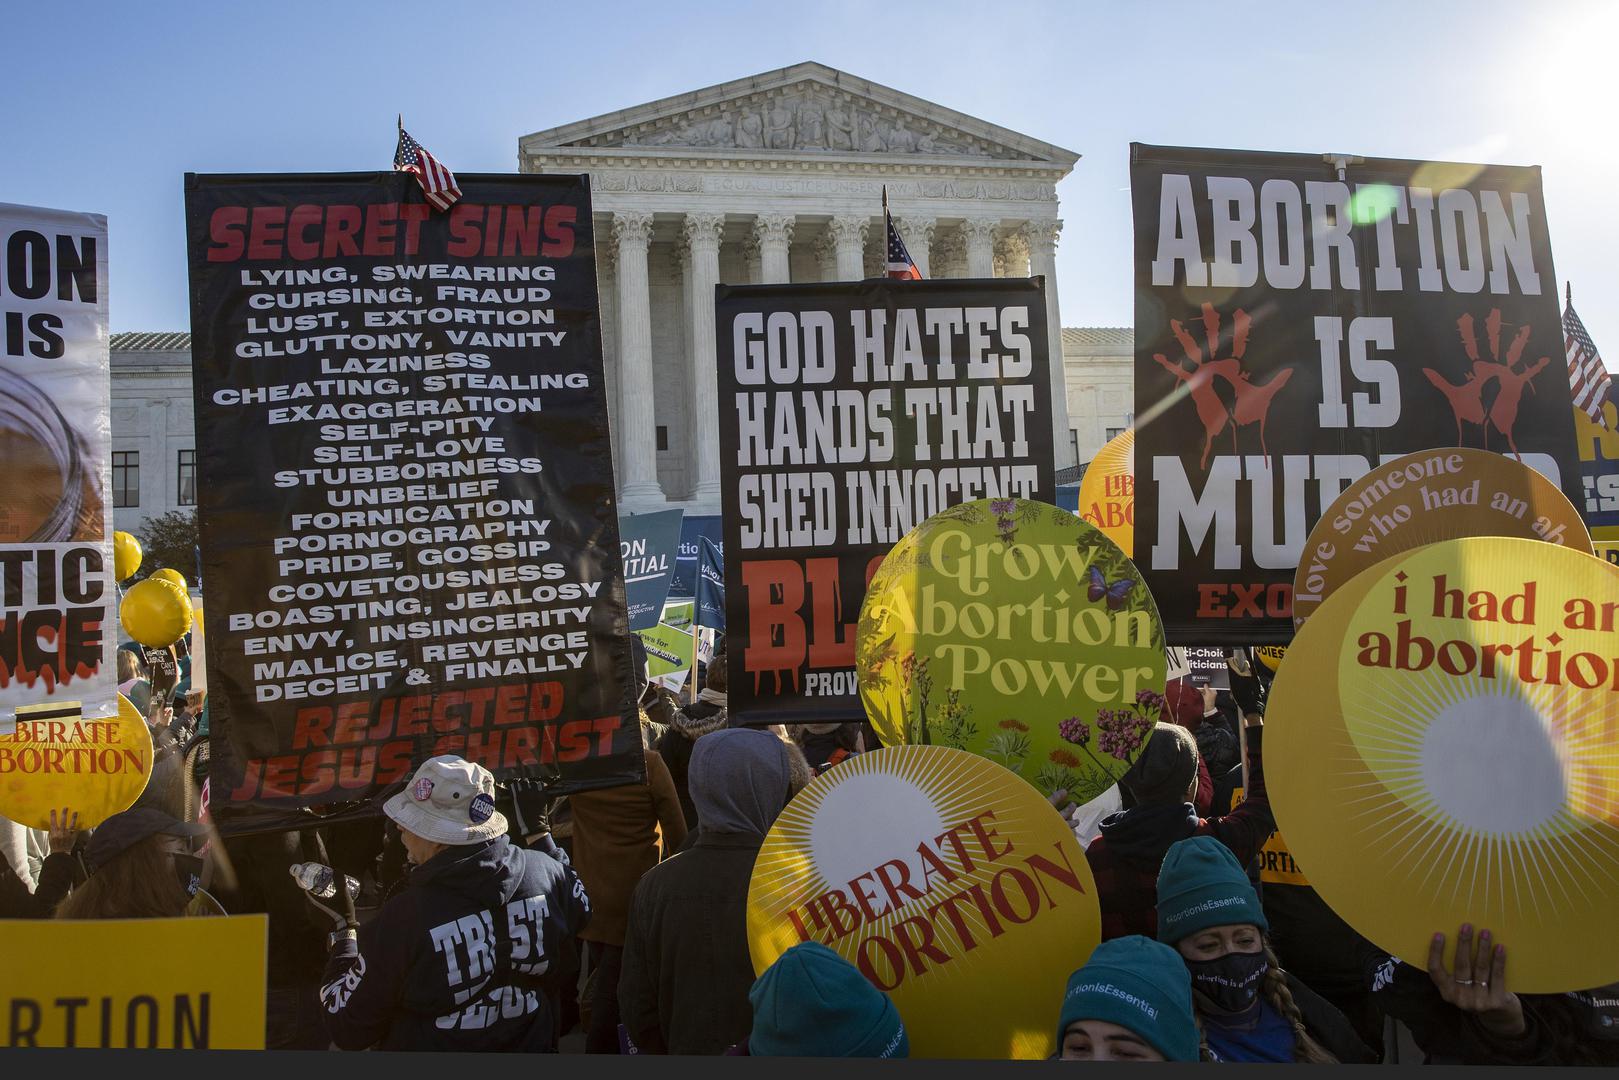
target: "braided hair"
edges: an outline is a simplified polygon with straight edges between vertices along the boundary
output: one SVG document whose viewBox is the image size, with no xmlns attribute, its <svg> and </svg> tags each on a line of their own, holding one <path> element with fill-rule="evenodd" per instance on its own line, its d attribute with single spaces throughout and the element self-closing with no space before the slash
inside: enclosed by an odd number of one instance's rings
<svg viewBox="0 0 1619 1080">
<path fill-rule="evenodd" d="M 1321 1045 L 1308 1033 L 1301 1014 L 1289 987 L 1286 973 L 1281 966 L 1267 938 L 1265 942 L 1264 953 L 1269 966 L 1260 989 L 1261 995 L 1292 1027 L 1295 1037 L 1295 1062 L 1307 1064 L 1338 1064 L 1338 1059 Z"/>
</svg>

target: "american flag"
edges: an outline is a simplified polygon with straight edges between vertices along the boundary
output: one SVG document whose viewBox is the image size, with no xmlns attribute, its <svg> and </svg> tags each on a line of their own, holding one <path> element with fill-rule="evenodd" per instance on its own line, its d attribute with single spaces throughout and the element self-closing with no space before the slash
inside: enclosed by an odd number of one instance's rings
<svg viewBox="0 0 1619 1080">
<path fill-rule="evenodd" d="M 889 214 L 886 193 L 886 185 L 883 189 L 883 204 L 886 233 L 886 276 L 893 279 L 906 280 L 922 280 L 922 275 L 910 255 Z"/>
<path fill-rule="evenodd" d="M 416 177 L 428 202 L 441 212 L 448 209 L 462 194 L 456 183 L 453 173 L 410 136 L 401 126 L 394 164 L 396 170 L 411 173 Z"/>
<path fill-rule="evenodd" d="M 1571 393 L 1574 405 L 1585 413 L 1594 423 L 1605 427 L 1603 405 L 1609 394 L 1611 379 L 1588 332 L 1572 307 L 1571 294 L 1563 316 L 1563 324 Z"/>
</svg>

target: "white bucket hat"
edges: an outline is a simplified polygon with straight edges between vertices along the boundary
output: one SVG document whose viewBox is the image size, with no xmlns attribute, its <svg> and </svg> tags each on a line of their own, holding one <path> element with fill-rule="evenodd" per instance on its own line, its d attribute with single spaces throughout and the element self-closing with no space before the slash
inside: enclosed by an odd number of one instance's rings
<svg viewBox="0 0 1619 1080">
<path fill-rule="evenodd" d="M 386 801 L 383 808 L 388 817 L 404 829 L 426 840 L 447 845 L 463 845 L 477 843 L 502 834 L 507 831 L 507 820 L 494 807 L 494 778 L 486 768 L 456 756 L 446 755 L 431 758 L 422 764 L 406 788 Z"/>
</svg>

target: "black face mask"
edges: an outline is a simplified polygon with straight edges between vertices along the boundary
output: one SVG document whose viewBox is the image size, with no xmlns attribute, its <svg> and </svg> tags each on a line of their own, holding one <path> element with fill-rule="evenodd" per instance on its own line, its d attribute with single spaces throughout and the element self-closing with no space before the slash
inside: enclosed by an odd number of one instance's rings
<svg viewBox="0 0 1619 1080">
<path fill-rule="evenodd" d="M 177 880 L 188 896 L 195 896 L 201 885 L 201 879 L 204 867 L 204 860 L 197 855 L 176 853 L 171 856 Z"/>
<path fill-rule="evenodd" d="M 1230 1013 L 1244 1012 L 1254 1004 L 1269 967 L 1266 954 L 1262 951 L 1255 953 L 1231 953 L 1213 960 L 1186 960 L 1194 987 L 1223 1011 Z"/>
</svg>

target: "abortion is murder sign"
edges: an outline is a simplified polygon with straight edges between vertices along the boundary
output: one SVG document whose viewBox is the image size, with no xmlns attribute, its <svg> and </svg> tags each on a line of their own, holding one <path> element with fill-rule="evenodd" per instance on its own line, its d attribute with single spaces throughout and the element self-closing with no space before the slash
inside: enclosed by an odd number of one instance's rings
<svg viewBox="0 0 1619 1080">
<path fill-rule="evenodd" d="M 717 349 L 730 712 L 746 724 L 863 720 L 854 669 L 856 628 L 867 585 L 885 554 L 915 526 L 946 507 L 985 498 L 1055 500 L 1044 286 L 1040 279 L 878 281 L 854 283 L 722 286 L 717 289 Z"/>
<path fill-rule="evenodd" d="M 460 754 L 496 774 L 548 780 L 564 791 L 630 782 L 642 777 L 602 368 L 588 181 L 574 176 L 460 176 L 463 197 L 446 213 L 430 212 L 412 176 L 388 173 L 187 177 L 202 550 L 209 597 L 212 812 L 228 830 L 284 827 L 304 809 L 370 801 L 432 754 Z"/>
<path fill-rule="evenodd" d="M 1515 454 L 1578 500 L 1580 485 L 1556 288 L 1538 168 L 1132 145 L 1135 241 L 1136 563 L 1146 574 L 1172 643 L 1284 643 L 1291 634 L 1291 583 L 1310 527 L 1348 483 L 1390 459 L 1420 449 L 1462 445 Z"/>
</svg>

